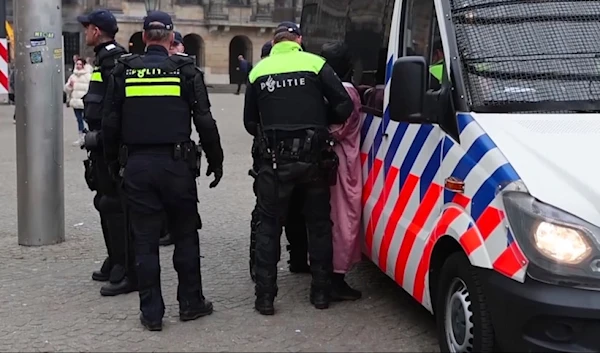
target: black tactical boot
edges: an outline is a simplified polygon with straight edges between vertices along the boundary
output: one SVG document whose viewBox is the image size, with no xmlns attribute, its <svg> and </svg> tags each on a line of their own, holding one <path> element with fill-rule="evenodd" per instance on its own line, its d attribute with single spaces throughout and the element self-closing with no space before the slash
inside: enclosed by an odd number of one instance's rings
<svg viewBox="0 0 600 353">
<path fill-rule="evenodd" d="M 114 283 L 110 283 L 103 286 L 100 290 L 100 294 L 103 296 L 116 296 L 121 294 L 125 294 L 133 292 L 137 290 L 137 283 L 131 280 L 127 277 L 124 277 L 120 282 Z"/>
<path fill-rule="evenodd" d="M 109 280 L 111 267 L 110 264 L 110 260 L 108 256 L 104 261 L 99 271 L 94 271 L 92 275 L 92 279 L 96 281 L 105 282 Z"/>
<path fill-rule="evenodd" d="M 275 295 L 268 293 L 263 294 L 257 294 L 255 302 L 255 309 L 262 315 L 274 315 L 275 311 L 274 307 L 274 303 Z"/>
<path fill-rule="evenodd" d="M 345 280 L 345 274 L 334 273 L 332 279 L 332 288 L 331 297 L 332 301 L 342 301 L 347 300 L 352 301 L 360 299 L 362 295 L 361 292 L 350 287 Z"/>
<path fill-rule="evenodd" d="M 310 298 L 310 302 L 318 309 L 325 309 L 329 308 L 330 300 L 330 296 L 326 290 L 320 289 L 316 289 L 311 287 Z"/>
<path fill-rule="evenodd" d="M 179 316 L 180 314 L 180 320 L 185 322 L 186 321 L 196 320 L 197 319 L 209 315 L 213 313 L 213 304 L 209 300 L 203 299 L 198 305 L 194 306 L 187 306 L 183 309 L 180 309 Z"/>
<path fill-rule="evenodd" d="M 159 239 L 159 245 L 162 246 L 169 246 L 174 244 L 172 237 L 170 233 L 168 233 Z"/>
<path fill-rule="evenodd" d="M 141 323 L 147 330 L 152 331 L 162 331 L 162 320 L 153 322 L 146 319 L 142 312 L 141 314 L 140 312 L 140 321 Z"/>
</svg>

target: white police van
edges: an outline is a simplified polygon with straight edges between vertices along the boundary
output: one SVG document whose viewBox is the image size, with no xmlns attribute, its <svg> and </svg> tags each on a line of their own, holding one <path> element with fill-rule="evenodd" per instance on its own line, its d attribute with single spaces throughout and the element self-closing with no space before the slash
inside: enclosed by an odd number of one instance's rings
<svg viewBox="0 0 600 353">
<path fill-rule="evenodd" d="M 440 348 L 446 352 L 548 351 L 555 352 L 599 352 L 600 348 L 600 187 L 600 164 L 596 155 L 600 150 L 600 0 L 305 0 L 301 24 L 307 51 L 318 52 L 324 42 L 343 39 L 355 53 L 355 80 L 363 97 L 364 118 L 362 132 L 364 253 L 437 318 Z"/>
</svg>

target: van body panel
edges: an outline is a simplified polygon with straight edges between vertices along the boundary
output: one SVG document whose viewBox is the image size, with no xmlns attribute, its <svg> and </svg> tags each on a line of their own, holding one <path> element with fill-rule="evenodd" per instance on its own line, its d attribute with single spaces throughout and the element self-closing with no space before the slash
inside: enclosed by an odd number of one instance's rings
<svg viewBox="0 0 600 353">
<path fill-rule="evenodd" d="M 600 174 L 600 164 L 589 158 L 600 150 L 600 115 L 594 114 L 473 114 L 473 118 L 484 128 L 518 172 L 529 192 L 540 201 L 550 204 L 597 226 L 600 226 L 600 185 L 597 181 Z"/>
</svg>

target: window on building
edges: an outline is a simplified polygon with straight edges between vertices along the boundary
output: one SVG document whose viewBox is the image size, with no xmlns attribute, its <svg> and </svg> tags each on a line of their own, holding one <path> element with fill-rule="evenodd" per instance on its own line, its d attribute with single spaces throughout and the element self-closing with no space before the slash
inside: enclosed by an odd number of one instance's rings
<svg viewBox="0 0 600 353">
<path fill-rule="evenodd" d="M 73 65 L 73 56 L 80 54 L 80 32 L 64 32 L 62 33 L 64 40 L 64 54 L 63 52 L 65 66 L 71 69 Z"/>
</svg>

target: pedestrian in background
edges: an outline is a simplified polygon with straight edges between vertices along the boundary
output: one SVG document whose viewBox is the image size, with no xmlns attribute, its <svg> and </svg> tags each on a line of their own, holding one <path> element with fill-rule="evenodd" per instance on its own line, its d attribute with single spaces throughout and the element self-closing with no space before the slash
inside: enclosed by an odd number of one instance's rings
<svg viewBox="0 0 600 353">
<path fill-rule="evenodd" d="M 83 97 L 87 94 L 91 78 L 91 73 L 85 69 L 86 62 L 82 59 L 77 59 L 73 72 L 70 76 L 65 85 L 64 90 L 67 95 L 67 105 L 73 109 L 77 121 L 79 136 L 77 140 L 73 142 L 73 146 L 80 146 L 83 144 L 85 131 L 84 118 L 84 108 Z"/>
<path fill-rule="evenodd" d="M 239 55 L 238 58 L 239 63 L 237 68 L 239 80 L 236 95 L 239 95 L 241 90 L 241 86 L 246 84 L 247 78 L 248 80 L 248 75 L 252 68 L 252 66 L 250 62 L 245 59 L 243 55 Z"/>
<path fill-rule="evenodd" d="M 93 61 L 93 58 L 91 57 L 86 57 L 85 62 L 84 68 L 90 72 L 91 73 L 93 72 L 94 68 L 92 65 Z"/>
</svg>

